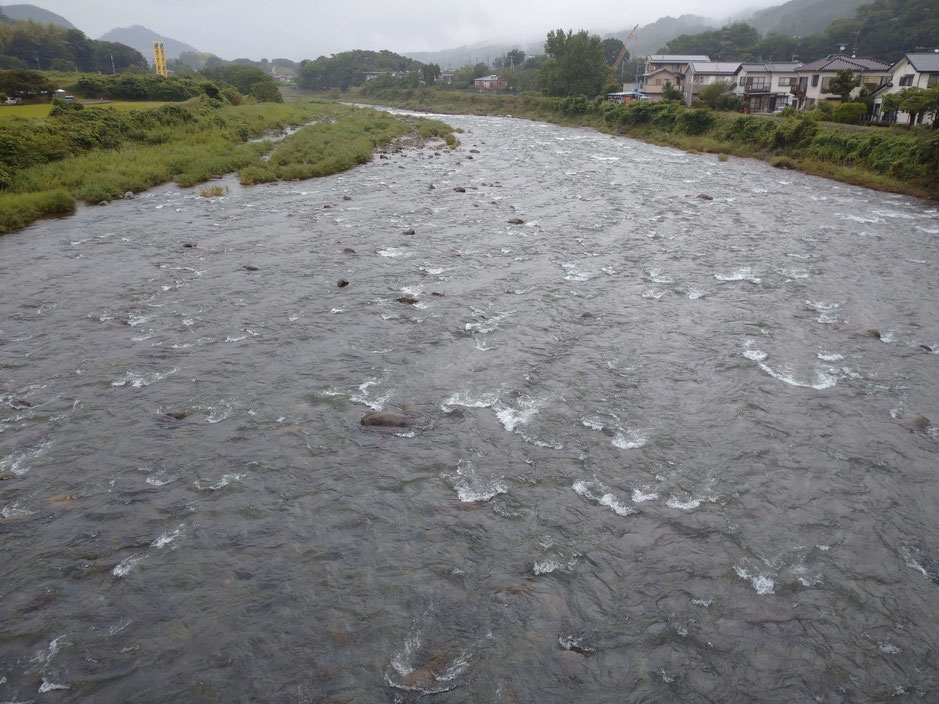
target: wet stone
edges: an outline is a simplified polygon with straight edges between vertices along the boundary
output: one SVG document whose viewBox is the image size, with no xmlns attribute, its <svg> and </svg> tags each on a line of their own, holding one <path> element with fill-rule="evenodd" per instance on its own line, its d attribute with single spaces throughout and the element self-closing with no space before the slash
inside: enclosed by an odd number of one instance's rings
<svg viewBox="0 0 939 704">
<path fill-rule="evenodd" d="M 396 299 L 396 301 L 405 304 L 414 305 L 418 303 L 418 299 L 411 297 L 407 296 L 403 296 Z"/>
<path fill-rule="evenodd" d="M 463 187 L 454 187 L 453 191 L 460 193 L 465 193 L 466 191 L 467 190 Z"/>
<path fill-rule="evenodd" d="M 403 231 L 402 234 L 407 235 L 414 235 L 416 231 L 412 228 L 410 228 Z"/>
<path fill-rule="evenodd" d="M 509 224 L 519 225 L 524 224 L 525 220 L 518 218 L 513 218 L 509 220 L 508 221 Z"/>
<path fill-rule="evenodd" d="M 696 196 L 696 197 L 701 200 L 709 201 L 713 200 L 713 196 L 706 194 L 703 193 Z"/>
<path fill-rule="evenodd" d="M 346 287 L 349 285 L 349 281 L 345 279 L 341 279 L 337 281 L 337 287 L 342 288 Z"/>
<path fill-rule="evenodd" d="M 357 254 L 356 250 L 350 247 L 346 247 L 344 248 L 343 248 L 342 252 L 346 254 Z"/>
<path fill-rule="evenodd" d="M 403 415 L 398 413 L 383 411 L 371 411 L 365 413 L 360 420 L 361 425 L 368 426 L 393 427 L 406 427 L 412 424 L 410 419 Z"/>
<path fill-rule="evenodd" d="M 254 271 L 259 271 L 259 267 L 251 265 L 245 265 L 243 268 L 247 271 L 256 272 Z"/>
<path fill-rule="evenodd" d="M 186 242 L 188 243 L 184 243 L 183 246 L 185 248 L 195 248 L 198 246 L 194 243 L 192 243 Z"/>
<path fill-rule="evenodd" d="M 167 417 L 177 420 L 182 420 L 186 418 L 187 414 L 183 412 L 170 412 L 163 414 Z"/>
</svg>

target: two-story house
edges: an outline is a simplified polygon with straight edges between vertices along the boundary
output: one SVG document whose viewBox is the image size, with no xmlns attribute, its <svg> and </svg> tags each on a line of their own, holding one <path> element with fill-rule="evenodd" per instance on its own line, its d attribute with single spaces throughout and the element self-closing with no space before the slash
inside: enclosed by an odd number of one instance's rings
<svg viewBox="0 0 939 704">
<path fill-rule="evenodd" d="M 651 100 L 658 101 L 662 99 L 664 86 L 667 80 L 674 88 L 683 89 L 686 71 L 690 62 L 695 61 L 711 61 L 707 55 L 649 55 L 646 60 L 641 89 Z"/>
<path fill-rule="evenodd" d="M 683 88 L 686 104 L 690 106 L 697 97 L 701 89 L 713 83 L 723 82 L 728 85 L 728 90 L 733 86 L 736 73 L 741 64 L 736 62 L 691 61 L 686 70 Z"/>
<path fill-rule="evenodd" d="M 829 91 L 829 85 L 840 70 L 849 70 L 862 77 L 862 84 L 852 91 L 852 98 L 860 92 L 861 86 L 873 91 L 888 81 L 891 66 L 887 63 L 873 58 L 833 55 L 825 58 L 798 67 L 798 84 L 791 90 L 798 100 L 798 109 L 811 108 L 820 101 L 838 101 L 840 96 Z"/>
<path fill-rule="evenodd" d="M 788 106 L 795 100 L 790 91 L 791 87 L 798 84 L 798 76 L 797 69 L 803 65 L 799 62 L 768 62 L 766 63 L 743 63 L 737 71 L 735 93 L 739 98 L 747 103 L 751 112 L 773 112 Z"/>
<path fill-rule="evenodd" d="M 908 88 L 920 88 L 925 89 L 939 86 L 939 53 L 908 53 L 891 67 L 889 80 L 874 94 L 874 119 L 900 124 L 909 124 L 911 117 L 908 113 L 902 112 L 883 113 L 883 99 L 887 94 L 896 93 Z M 927 115 L 924 120 L 926 124 L 932 124 L 932 117 Z"/>
</svg>

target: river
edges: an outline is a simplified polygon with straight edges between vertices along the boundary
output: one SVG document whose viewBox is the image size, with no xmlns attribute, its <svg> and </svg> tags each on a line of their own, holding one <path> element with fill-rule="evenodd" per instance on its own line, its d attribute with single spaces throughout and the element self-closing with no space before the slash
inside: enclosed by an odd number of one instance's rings
<svg viewBox="0 0 939 704">
<path fill-rule="evenodd" d="M 407 150 L 331 178 L 243 188 L 230 176 L 219 199 L 169 185 L 0 238 L 0 615 L 0 701 L 73 702 L 790 702 L 937 701 L 939 693 L 939 329 L 939 215 L 934 204 L 779 170 L 759 161 L 691 154 L 599 133 L 507 118 L 446 116 L 463 133 L 461 151 Z M 405 413 L 415 424 L 402 428 L 364 427 L 362 413 L 378 409 Z"/>
</svg>

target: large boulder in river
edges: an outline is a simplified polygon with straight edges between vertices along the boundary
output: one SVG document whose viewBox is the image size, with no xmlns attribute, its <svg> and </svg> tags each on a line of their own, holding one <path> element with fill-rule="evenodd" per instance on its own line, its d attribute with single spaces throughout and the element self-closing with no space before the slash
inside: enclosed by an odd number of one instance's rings
<svg viewBox="0 0 939 704">
<path fill-rule="evenodd" d="M 406 427 L 411 425 L 411 420 L 404 415 L 392 412 L 382 411 L 368 411 L 362 417 L 360 423 L 366 426 L 395 427 Z"/>
</svg>

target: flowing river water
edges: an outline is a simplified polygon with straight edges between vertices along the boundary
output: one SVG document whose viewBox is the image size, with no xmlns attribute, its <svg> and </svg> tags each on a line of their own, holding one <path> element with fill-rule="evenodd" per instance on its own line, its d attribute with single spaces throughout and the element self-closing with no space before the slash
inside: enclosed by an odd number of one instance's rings
<svg viewBox="0 0 939 704">
<path fill-rule="evenodd" d="M 939 700 L 939 355 L 939 215 L 934 204 L 774 169 L 761 162 L 692 154 L 596 133 L 507 118 L 447 116 L 465 132 L 461 151 L 408 150 L 326 179 L 243 188 L 228 176 L 229 194 L 211 200 L 171 185 L 0 238 L 0 623 L 0 702 L 101 702 L 838 702 Z M 415 423 L 407 428 L 365 427 L 358 421 L 370 408 L 406 413 Z"/>
</svg>

